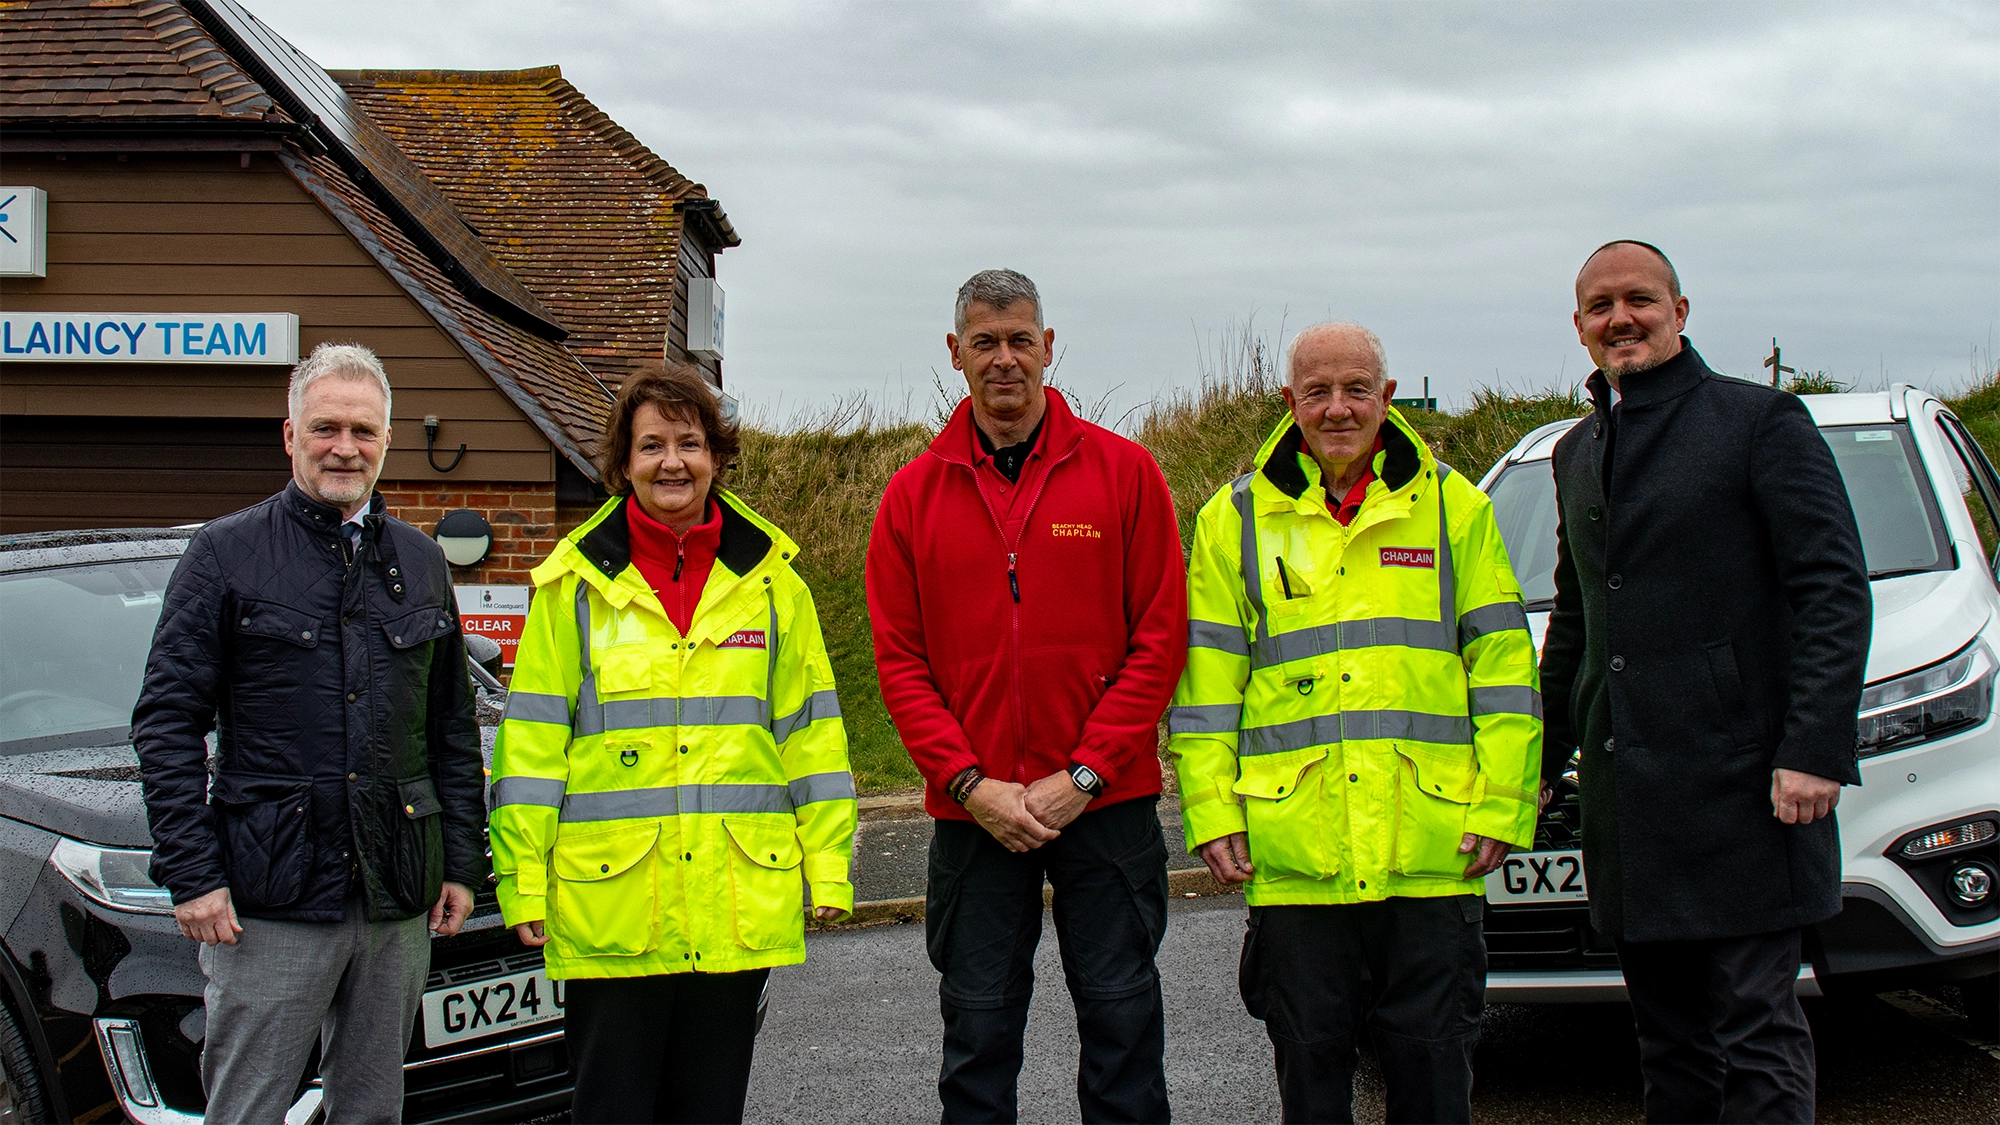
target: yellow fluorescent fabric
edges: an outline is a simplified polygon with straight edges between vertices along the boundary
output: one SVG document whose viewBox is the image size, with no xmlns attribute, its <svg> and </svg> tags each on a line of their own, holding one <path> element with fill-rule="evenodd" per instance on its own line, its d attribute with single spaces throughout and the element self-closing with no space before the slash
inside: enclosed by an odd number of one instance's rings
<svg viewBox="0 0 2000 1125">
<path fill-rule="evenodd" d="M 1461 878 L 1471 859 L 1456 850 L 1467 831 L 1527 848 L 1537 813 L 1542 727 L 1537 664 L 1518 586 L 1488 501 L 1473 482 L 1441 465 L 1392 407 L 1362 507 L 1348 528 L 1331 518 L 1316 462 L 1297 451 L 1300 434 L 1289 418 L 1265 441 L 1251 473 L 1219 491 L 1199 513 L 1190 562 L 1190 653 L 1168 720 L 1188 846 L 1247 830 L 1255 876 L 1245 891 L 1250 904 L 1332 903 L 1482 893 L 1481 881 Z"/>
<path fill-rule="evenodd" d="M 542 919 L 552 940 L 544 948 L 549 976 L 560 979 L 747 970 L 804 961 L 804 913 L 812 904 L 852 910 L 851 856 L 857 805 L 835 685 L 812 597 L 790 565 L 798 546 L 732 495 L 723 491 L 724 540 L 685 637 L 678 633 L 636 567 L 617 552 L 624 541 L 622 498 L 614 499 L 561 544 L 540 567 L 494 756 L 490 825 L 499 899 L 507 925 Z"/>
</svg>

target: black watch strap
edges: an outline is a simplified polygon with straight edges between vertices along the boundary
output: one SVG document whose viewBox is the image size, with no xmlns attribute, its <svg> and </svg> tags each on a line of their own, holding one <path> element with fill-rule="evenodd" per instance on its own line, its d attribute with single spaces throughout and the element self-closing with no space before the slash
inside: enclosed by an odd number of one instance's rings
<svg viewBox="0 0 2000 1125">
<path fill-rule="evenodd" d="M 1080 763 L 1073 763 L 1067 772 L 1077 788 L 1093 798 L 1102 796 L 1104 789 L 1103 780 L 1095 771 Z"/>
</svg>

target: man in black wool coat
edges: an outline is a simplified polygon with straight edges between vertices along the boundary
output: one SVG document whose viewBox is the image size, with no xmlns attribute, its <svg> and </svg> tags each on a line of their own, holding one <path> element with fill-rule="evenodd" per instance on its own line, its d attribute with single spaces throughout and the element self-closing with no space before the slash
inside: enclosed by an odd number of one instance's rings
<svg viewBox="0 0 2000 1125">
<path fill-rule="evenodd" d="M 1840 862 L 1833 810 L 1843 784 L 1858 784 L 1856 718 L 1872 624 L 1871 595 L 1857 526 L 1835 459 L 1797 396 L 1712 372 L 1682 335 L 1689 308 L 1668 258 L 1650 244 L 1619 240 L 1597 249 L 1577 275 L 1575 326 L 1598 369 L 1587 380 L 1595 411 L 1560 439 L 1553 454 L 1559 509 L 1557 590 L 1541 667 L 1546 709 L 1544 783 L 1552 786 L 1578 749 L 1585 860 L 1593 924 L 1616 942 L 1637 1024 L 1650 1122 L 1812 1121 L 1816 1101 L 1812 1036 L 1793 990 L 1801 961 L 1801 930 L 1840 911 Z"/>
</svg>

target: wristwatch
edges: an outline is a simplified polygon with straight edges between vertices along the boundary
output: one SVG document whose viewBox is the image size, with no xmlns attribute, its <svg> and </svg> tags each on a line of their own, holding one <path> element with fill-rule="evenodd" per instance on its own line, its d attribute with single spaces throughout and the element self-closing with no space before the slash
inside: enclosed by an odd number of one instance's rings
<svg viewBox="0 0 2000 1125">
<path fill-rule="evenodd" d="M 1077 788 L 1092 798 L 1101 797 L 1104 791 L 1104 783 L 1094 770 L 1083 764 L 1075 763 L 1069 768 L 1068 773 Z"/>
</svg>

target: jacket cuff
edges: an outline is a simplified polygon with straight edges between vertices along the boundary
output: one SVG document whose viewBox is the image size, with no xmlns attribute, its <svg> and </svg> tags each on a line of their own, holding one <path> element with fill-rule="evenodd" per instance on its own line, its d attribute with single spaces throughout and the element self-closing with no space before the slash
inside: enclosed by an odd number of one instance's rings
<svg viewBox="0 0 2000 1125">
<path fill-rule="evenodd" d="M 1811 774 L 1847 785 L 1858 785 L 1862 782 L 1854 752 L 1851 748 L 1833 748 L 1804 744 L 1799 740 L 1787 740 L 1780 744 L 1772 761 L 1773 769 L 1781 768 Z"/>
<path fill-rule="evenodd" d="M 1532 849 L 1537 812 L 1535 803 L 1490 795 L 1468 809 L 1464 831 L 1509 844 L 1518 850 Z"/>
<path fill-rule="evenodd" d="M 855 903 L 855 893 L 852 883 L 844 881 L 809 882 L 813 907 L 835 907 L 851 917 Z"/>
<path fill-rule="evenodd" d="M 546 920 L 546 898 L 541 894 L 525 894 L 518 890 L 516 877 L 510 874 L 501 876 L 496 889 L 496 894 L 502 913 L 504 923 L 510 927 L 530 922 Z"/>
<path fill-rule="evenodd" d="M 1247 820 L 1241 805 L 1231 793 L 1226 799 L 1218 798 L 1208 800 L 1196 805 L 1183 804 L 1182 817 L 1188 851 L 1193 852 L 1205 843 L 1237 833 L 1247 832 Z M 1226 790 L 1229 783 L 1225 782 L 1219 787 Z"/>
<path fill-rule="evenodd" d="M 171 889 L 171 900 L 174 905 L 181 905 L 199 898 L 216 890 L 227 888 L 226 880 L 213 882 L 213 885 L 198 885 L 199 889 L 185 891 L 178 889 Z"/>
<path fill-rule="evenodd" d="M 1112 787 L 1117 778 L 1118 771 L 1105 754 L 1091 748 L 1079 746 L 1071 755 L 1072 762 L 1086 766 L 1099 776 L 1107 790 Z"/>
<path fill-rule="evenodd" d="M 953 779 L 965 769 L 982 765 L 977 755 L 968 750 L 946 757 L 941 772 L 927 774 L 927 780 L 941 792 L 945 791 Z"/>
</svg>

